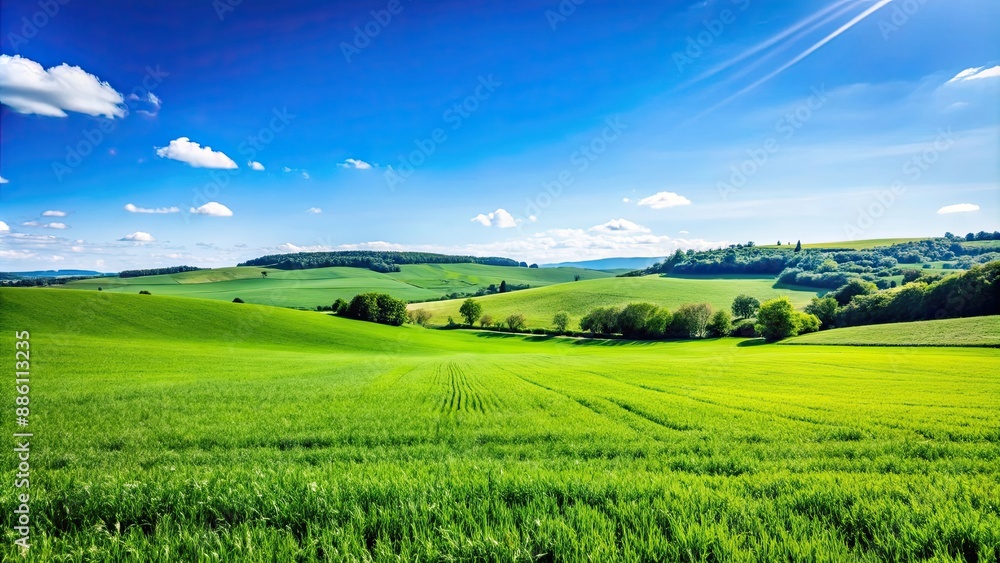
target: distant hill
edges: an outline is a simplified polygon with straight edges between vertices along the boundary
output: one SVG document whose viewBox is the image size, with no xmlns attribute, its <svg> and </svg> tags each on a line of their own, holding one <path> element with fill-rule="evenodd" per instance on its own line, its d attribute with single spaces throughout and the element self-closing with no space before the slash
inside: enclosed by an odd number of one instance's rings
<svg viewBox="0 0 1000 563">
<path fill-rule="evenodd" d="M 102 276 L 107 274 L 95 271 L 85 270 L 47 270 L 43 271 L 7 272 L 0 272 L 0 276 L 7 279 L 41 278 L 72 277 L 79 276 Z"/>
<path fill-rule="evenodd" d="M 621 258 L 610 258 L 585 261 L 569 262 L 550 264 L 543 264 L 539 266 L 542 268 L 573 267 L 597 270 L 638 270 L 647 268 L 663 261 L 664 257 L 625 257 Z"/>
</svg>

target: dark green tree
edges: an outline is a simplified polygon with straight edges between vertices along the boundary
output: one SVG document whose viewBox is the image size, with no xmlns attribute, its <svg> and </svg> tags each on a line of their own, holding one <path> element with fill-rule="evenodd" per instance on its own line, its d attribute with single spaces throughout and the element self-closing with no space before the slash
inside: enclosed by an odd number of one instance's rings
<svg viewBox="0 0 1000 563">
<path fill-rule="evenodd" d="M 797 243 L 795 248 L 794 251 L 795 252 L 797 253 L 802 251 L 802 247 L 800 239 Z"/>
<path fill-rule="evenodd" d="M 482 305 L 478 302 L 470 298 L 465 300 L 460 308 L 459 312 L 465 320 L 468 325 L 473 326 L 483 313 Z"/>
<path fill-rule="evenodd" d="M 763 303 L 757 313 L 757 330 L 766 340 L 773 342 L 799 334 L 798 315 L 788 297 L 780 297 Z"/>
<path fill-rule="evenodd" d="M 760 306 L 760 301 L 753 297 L 745 294 L 741 294 L 734 299 L 731 310 L 732 309 L 733 316 L 739 319 L 743 319 L 753 317 L 756 313 Z"/>
</svg>

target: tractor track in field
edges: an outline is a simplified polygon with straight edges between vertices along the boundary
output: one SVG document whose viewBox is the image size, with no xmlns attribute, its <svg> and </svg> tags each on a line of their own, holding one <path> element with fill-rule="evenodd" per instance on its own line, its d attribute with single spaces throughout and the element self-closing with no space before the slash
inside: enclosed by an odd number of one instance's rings
<svg viewBox="0 0 1000 563">
<path fill-rule="evenodd" d="M 438 411 L 442 414 L 452 414 L 467 413 L 484 415 L 501 409 L 501 403 L 496 394 L 471 377 L 463 367 L 454 362 L 440 363 L 435 378 L 435 383 L 444 388 L 445 392 L 438 405 Z"/>
</svg>

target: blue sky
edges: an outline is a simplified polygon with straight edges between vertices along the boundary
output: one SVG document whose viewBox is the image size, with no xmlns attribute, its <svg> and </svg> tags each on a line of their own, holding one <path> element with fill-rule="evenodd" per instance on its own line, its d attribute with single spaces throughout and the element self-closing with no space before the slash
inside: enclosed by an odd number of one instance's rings
<svg viewBox="0 0 1000 563">
<path fill-rule="evenodd" d="M 662 256 L 678 248 L 707 248 L 730 242 L 825 241 L 1000 229 L 1000 46 L 995 37 L 1000 4 L 987 0 L 833 0 L 787 3 L 739 0 L 629 3 L 595 0 L 495 3 L 392 1 L 279 3 L 254 0 L 138 2 L 4 1 L 0 18 L 0 270 L 82 268 L 106 271 L 174 265 L 223 266 L 268 253 L 303 250 L 369 248 L 500 255 L 536 263 L 623 256 Z"/>
</svg>

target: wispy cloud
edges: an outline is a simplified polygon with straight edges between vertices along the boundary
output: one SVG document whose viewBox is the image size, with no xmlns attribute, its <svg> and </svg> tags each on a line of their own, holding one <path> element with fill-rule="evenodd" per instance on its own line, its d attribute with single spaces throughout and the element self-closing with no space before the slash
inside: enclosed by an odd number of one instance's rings
<svg viewBox="0 0 1000 563">
<path fill-rule="evenodd" d="M 663 191 L 642 199 L 638 203 L 639 206 L 648 206 L 654 209 L 662 209 L 693 204 L 688 198 L 673 192 L 669 192 Z"/>
<path fill-rule="evenodd" d="M 338 163 L 337 167 L 348 168 L 363 170 L 371 169 L 372 165 L 366 161 L 351 158 L 347 158 L 343 163 Z"/>
<path fill-rule="evenodd" d="M 965 203 L 959 204 L 951 205 L 940 208 L 937 212 L 937 214 L 947 214 L 971 212 L 979 211 L 981 206 L 974 204 Z"/>
<path fill-rule="evenodd" d="M 63 211 L 59 210 L 48 210 L 44 212 L 43 211 L 42 216 L 47 217 L 66 217 L 67 213 Z"/>
<path fill-rule="evenodd" d="M 975 67 L 964 70 L 948 81 L 947 83 L 965 82 L 990 78 L 996 78 L 1000 77 L 1000 65 L 989 68 L 983 67 Z"/>
<path fill-rule="evenodd" d="M 131 203 L 129 203 L 124 206 L 124 210 L 125 210 L 131 213 L 152 214 L 167 214 L 180 212 L 179 207 L 171 207 L 149 208 L 139 207 Z"/>
</svg>

